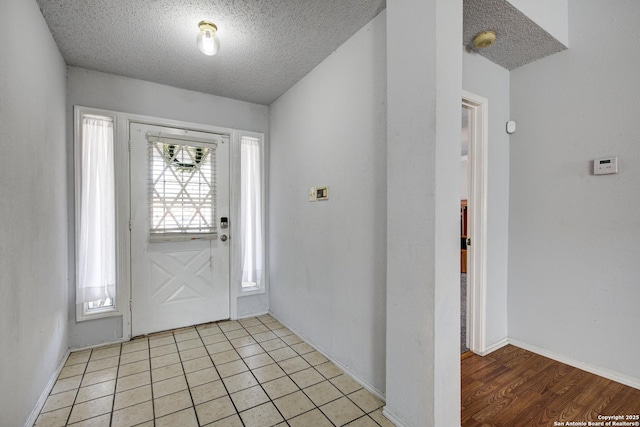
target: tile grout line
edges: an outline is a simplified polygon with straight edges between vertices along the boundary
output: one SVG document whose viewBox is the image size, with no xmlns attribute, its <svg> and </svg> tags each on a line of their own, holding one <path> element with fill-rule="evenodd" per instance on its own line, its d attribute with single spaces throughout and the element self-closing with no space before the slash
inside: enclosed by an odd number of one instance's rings
<svg viewBox="0 0 640 427">
<path fill-rule="evenodd" d="M 61 394 L 66 392 L 62 392 L 53 394 L 53 390 L 56 384 L 60 380 L 59 376 L 62 374 L 62 370 L 67 366 L 63 364 L 63 366 L 60 370 L 60 372 L 46 398 L 38 415 L 34 421 L 34 425 L 36 425 L 39 417 L 44 414 L 60 410 L 68 407 L 72 408 L 69 411 L 71 412 L 74 403 L 78 393 L 79 385 L 76 391 L 72 403 L 69 405 L 47 411 L 43 411 L 49 399 L 57 394 Z M 77 374 L 81 376 L 84 375 L 84 370 L 86 370 L 86 365 L 82 374 Z M 67 421 L 69 417 L 67 414 Z M 71 389 L 66 391 L 72 391 Z M 74 365 L 69 365 L 70 366 Z"/>
<path fill-rule="evenodd" d="M 335 424 L 330 420 L 328 418 L 320 408 L 318 405 L 317 406 L 306 392 L 305 394 L 304 388 L 302 388 L 296 383 L 294 379 L 291 378 L 291 375 L 285 372 L 286 376 L 298 387 L 300 392 L 302 392 L 305 397 L 315 406 L 311 409 L 302 413 L 298 414 L 293 418 L 303 415 L 312 411 L 316 409 L 335 427 Z M 296 357 L 300 357 L 308 363 L 308 361 L 290 345 L 283 340 L 282 337 L 277 337 L 281 340 L 287 344 L 287 347 L 296 353 L 296 356 L 286 359 L 281 360 L 283 361 L 292 359 Z M 308 369 L 314 369 L 314 371 L 318 373 L 326 382 L 328 379 L 315 369 L 315 367 L 309 363 L 309 365 L 312 367 Z M 278 397 L 281 398 L 287 396 L 296 392 Z M 292 374 L 298 372 L 303 372 L 301 371 L 297 371 Z M 279 366 L 279 362 L 275 363 Z M 293 345 L 301 344 L 297 343 Z M 338 398 L 333 400 L 340 399 Z"/>
<path fill-rule="evenodd" d="M 195 401 L 193 399 L 193 395 L 191 391 L 191 387 L 189 384 L 183 364 L 183 370 L 187 384 L 187 385 L 193 406 L 194 411 L 198 425 L 199 426 L 201 425 L 200 421 L 196 407 Z M 202 336 L 199 329 L 196 327 L 195 329 L 202 344 L 213 366 L 217 373 L 219 377 L 220 376 L 207 349 Z M 182 364 L 182 357 L 180 357 L 181 362 Z"/>
<path fill-rule="evenodd" d="M 122 344 L 120 344 L 120 350 L 118 356 L 118 366 L 117 364 L 113 393 L 113 397 L 111 407 L 111 412 L 109 416 L 109 423 L 110 427 L 113 423 L 113 419 L 115 410 L 115 399 L 118 380 L 120 369 L 121 364 L 122 348 Z"/>
<path fill-rule="evenodd" d="M 80 381 L 76 390 L 76 393 L 74 397 L 72 405 L 66 420 L 65 425 L 66 426 L 68 425 L 71 417 L 71 415 L 76 404 L 76 401 L 80 391 L 80 389 L 90 361 L 93 354 L 94 349 L 91 349 L 90 353 L 83 371 L 81 380 Z"/>
<path fill-rule="evenodd" d="M 151 338 L 147 337 L 148 344 L 147 346 L 149 365 L 150 392 L 151 396 L 151 404 L 153 421 L 154 427 L 156 423 L 155 409 L 154 388 L 153 386 L 154 384 L 153 373 L 152 361 L 151 350 Z M 175 344 L 175 338 L 172 331 L 171 336 Z"/>
<path fill-rule="evenodd" d="M 229 342 L 232 346 L 234 351 L 240 356 L 240 360 L 246 365 L 249 370 L 248 372 L 251 373 L 251 374 L 256 381 L 258 386 L 260 386 L 260 387 L 267 397 L 269 402 L 265 402 L 248 408 L 241 412 L 244 412 L 257 407 L 266 403 L 271 403 L 278 412 L 282 418 L 284 423 L 288 425 L 290 425 L 289 424 L 273 400 L 269 395 L 264 388 L 262 384 L 256 377 L 252 369 L 248 366 L 244 360 L 245 358 L 240 355 L 237 351 L 237 348 L 231 344 L 231 340 L 227 337 L 226 333 L 223 330 L 223 333 Z M 260 343 L 256 341 L 256 344 L 260 346 L 266 355 L 267 354 L 274 362 L 274 364 L 279 364 L 271 356 L 265 348 Z M 255 340 L 255 339 L 251 333 L 238 321 L 236 321 L 241 327 L 248 335 L 250 337 Z M 242 418 L 239 411 L 237 411 L 237 407 L 235 406 L 235 402 L 231 399 L 233 404 L 236 409 L 238 415 L 244 427 L 245 425 L 244 421 Z M 260 321 L 263 326 L 267 326 L 259 319 L 257 320 Z M 229 331 L 227 332 L 232 332 L 240 329 L 236 329 L 234 330 Z M 238 390 L 238 393 L 239 392 L 247 389 L 241 389 L 243 390 Z M 249 346 L 247 345 L 245 346 L 241 346 L 244 347 Z M 231 394 L 228 395 L 231 397 Z M 237 338 L 241 338 L 243 337 L 239 337 Z M 253 344 L 248 344 L 251 345 Z M 226 389 L 226 384 L 225 387 Z"/>
<path fill-rule="evenodd" d="M 295 418 L 305 414 L 311 412 L 316 409 L 326 418 L 328 422 L 329 422 L 335 427 L 337 426 L 322 412 L 322 411 L 319 406 L 315 404 L 311 398 L 305 393 L 304 389 L 299 386 L 291 376 L 291 375 L 304 370 L 309 369 L 314 369 L 314 371 L 319 373 L 318 374 L 325 380 L 323 381 L 329 381 L 326 377 L 316 370 L 315 367 L 306 361 L 306 359 L 291 346 L 293 345 L 289 345 L 286 341 L 282 340 L 283 337 L 275 335 L 278 337 L 273 340 L 278 339 L 284 342 L 285 343 L 285 347 L 280 347 L 283 348 L 288 348 L 292 350 L 292 351 L 296 353 L 296 356 L 294 356 L 277 361 L 276 360 L 272 358 L 277 366 L 281 369 L 280 362 L 281 362 L 292 359 L 296 357 L 300 357 L 311 366 L 310 367 L 299 371 L 293 372 L 290 374 L 283 370 L 285 373 L 285 378 L 286 377 L 295 384 L 298 389 L 298 390 L 278 397 L 276 400 L 293 394 L 299 392 L 297 391 L 303 392 L 301 393 L 310 400 L 314 407 L 310 409 L 299 414 L 297 414 L 293 417 L 290 419 L 295 419 Z M 275 402 L 271 397 L 267 394 L 268 397 L 273 404 L 281 415 L 285 421 L 284 421 L 287 425 L 291 425 L 288 421 L 280 411 Z M 272 357 L 266 349 L 259 343 L 265 352 L 271 357 Z M 286 336 L 294 335 L 296 335 L 292 332 L 291 334 Z M 268 328 L 267 324 L 263 323 L 263 325 L 267 326 L 267 328 Z M 272 350 L 272 351 L 276 351 L 280 349 L 274 349 L 276 350 Z M 292 344 L 294 345 L 301 344 L 299 343 L 295 343 L 297 344 Z M 338 397 L 337 399 L 331 400 L 333 401 L 339 399 Z M 273 332 L 273 329 L 269 331 Z M 258 383 L 261 385 L 262 387 L 262 383 Z M 340 390 L 340 393 L 344 395 Z M 262 322 L 259 318 L 258 320 Z M 276 379 L 272 380 L 270 381 L 276 381 L 274 380 Z M 271 322 L 269 323 L 273 323 L 275 322 Z M 262 342 L 266 342 L 268 341 L 264 341 Z M 314 347 L 314 351 L 316 351 L 315 349 Z"/>
<path fill-rule="evenodd" d="M 208 349 L 207 349 L 205 345 L 205 349 L 209 357 L 217 374 L 220 379 L 221 383 L 225 390 L 234 408 L 235 412 L 240 420 L 243 427 L 245 427 L 244 421 L 242 419 L 233 399 L 232 399 L 226 384 L 225 383 L 216 364 L 213 360 L 212 356 Z M 223 330 L 218 326 L 221 332 L 224 336 L 226 340 L 230 343 L 230 341 Z M 215 422 L 219 421 L 229 417 L 225 417 L 218 420 L 212 421 Z M 198 334 L 202 341 L 202 338 L 198 330 Z M 215 324 L 218 325 L 217 321 Z M 228 416 L 231 417 L 232 415 Z M 194 408 L 195 411 L 195 405 Z M 204 340 L 203 343 L 204 345 Z M 234 350 L 235 352 L 235 347 Z M 216 400 L 218 399 L 213 399 Z"/>
<path fill-rule="evenodd" d="M 296 385 L 296 386 L 299 390 L 298 391 L 302 392 L 304 396 L 308 398 L 312 403 L 314 407 L 309 410 L 296 415 L 296 416 L 292 417 L 292 419 L 298 417 L 314 410 L 314 409 L 318 409 L 322 414 L 322 412 L 319 407 L 315 404 L 298 384 L 291 378 L 291 374 L 290 374 L 285 371 L 280 366 L 279 362 L 292 359 L 296 357 L 301 357 L 301 355 L 294 349 L 286 341 L 282 340 L 282 337 L 276 335 L 279 340 L 283 341 L 286 345 L 286 347 L 281 347 L 284 348 L 288 348 L 295 352 L 296 354 L 297 355 L 290 358 L 283 359 L 280 361 L 276 361 L 262 345 L 261 346 L 266 353 L 267 354 L 272 358 L 277 366 L 285 372 L 285 376 Z M 267 395 L 270 400 L 284 419 L 286 424 L 289 425 L 291 424 L 288 421 L 280 411 L 276 404 L 275 403 L 267 393 Z M 288 396 L 292 394 L 297 393 L 297 391 L 294 391 L 294 392 L 283 395 L 278 397 L 278 399 Z M 335 426 L 335 424 L 329 420 L 329 422 Z M 323 375 L 318 372 L 323 378 L 325 377 Z M 268 328 L 267 324 L 263 323 L 263 325 L 267 326 L 267 328 Z M 272 332 L 274 331 L 270 329 L 271 333 Z M 279 350 L 277 349 L 275 350 L 271 350 L 274 351 Z M 302 359 L 306 361 L 304 358 Z M 262 386 L 261 382 L 260 385 Z M 285 377 L 280 377 L 283 378 Z"/>
<path fill-rule="evenodd" d="M 244 358 L 238 353 L 237 348 L 232 344 L 230 339 L 227 338 L 229 342 L 232 346 L 234 351 L 240 356 L 240 359 L 245 365 L 249 370 L 248 372 L 251 373 L 252 377 L 254 378 L 269 400 L 272 403 L 270 398 L 262 386 L 262 385 L 259 381 L 255 376 L 252 369 L 248 366 L 244 360 Z M 243 426 L 247 426 L 246 425 L 240 414 L 240 411 L 237 411 L 237 408 L 231 397 L 231 394 L 229 394 L 230 398 L 236 409 L 239 418 Z M 248 335 L 250 337 L 255 340 L 250 332 L 246 330 L 246 328 L 238 321 L 236 321 L 241 327 Z M 248 408 L 241 412 L 247 411 L 261 405 L 258 405 Z M 243 390 L 239 390 L 235 393 L 242 391 L 247 389 L 241 389 Z M 222 332 L 225 336 L 226 338 L 226 333 Z M 255 342 L 259 345 L 257 341 Z M 237 338 L 241 338 L 243 337 L 239 337 Z M 276 406 L 276 410 L 278 410 L 277 408 Z M 284 417 L 282 417 L 283 419 L 284 421 Z M 275 408 L 275 403 L 274 406 Z"/>
<path fill-rule="evenodd" d="M 291 425 L 290 424 L 269 394 L 267 393 L 262 384 L 255 376 L 255 374 L 253 374 L 253 370 L 250 370 L 252 374 L 267 397 L 276 410 L 280 415 L 287 426 Z M 261 344 L 256 339 L 256 342 L 274 362 L 275 364 L 279 366 L 278 363 Z M 266 327 L 266 324 L 259 319 L 258 320 Z M 252 334 L 247 331 L 251 337 L 255 340 Z M 287 377 L 292 381 L 288 375 L 287 373 Z"/>
<path fill-rule="evenodd" d="M 314 365 L 310 363 L 304 358 L 304 354 L 309 354 L 317 350 L 312 346 L 304 341 L 291 345 L 287 344 L 287 347 L 293 350 L 297 355 L 290 358 L 284 359 L 282 361 L 291 359 L 296 357 L 300 357 L 307 362 L 311 366 L 307 369 L 312 369 L 320 375 L 324 379 L 319 383 L 326 381 L 333 385 L 329 378 L 328 378 L 317 370 Z M 347 394 L 338 389 L 341 395 L 341 396 L 324 403 L 323 406 L 340 399 L 344 396 L 359 409 L 363 412 L 363 415 L 356 418 L 350 421 L 346 425 L 352 423 L 357 420 L 363 418 L 370 418 L 376 425 L 380 425 L 368 415 L 374 412 L 379 408 L 374 409 L 373 411 L 367 412 L 349 397 L 352 394 L 357 392 L 363 388 L 359 389 Z M 327 416 L 322 410 L 320 406 L 316 405 L 310 397 L 305 390 L 305 388 L 301 388 L 291 377 L 292 374 L 306 370 L 306 369 L 302 369 L 304 370 L 294 372 L 291 374 L 287 373 L 287 377 L 289 377 L 296 385 L 303 394 L 311 401 L 315 408 L 313 408 L 295 416 L 297 417 L 317 409 L 324 415 L 331 424 L 335 425 Z M 292 346 L 297 345 L 303 343 L 307 344 L 313 350 L 309 352 L 301 354 Z M 278 397 L 281 398 L 287 396 L 296 392 Z M 311 387 L 316 384 L 313 384 L 306 388 Z M 278 336 L 281 340 L 283 338 Z M 280 364 L 277 361 L 276 364 Z M 344 376 L 344 373 L 340 374 Z"/>
<path fill-rule="evenodd" d="M 193 360 L 206 357 L 210 361 L 227 396 L 231 402 L 235 413 L 212 422 L 219 422 L 219 421 L 236 415 L 243 427 L 247 425 L 240 414 L 268 403 L 273 406 L 285 425 L 290 425 L 290 420 L 297 418 L 318 409 L 318 413 L 332 425 L 337 426 L 311 398 L 308 389 L 314 386 L 325 382 L 338 390 L 339 396 L 321 404 L 324 406 L 346 397 L 348 401 L 361 411 L 363 415 L 349 421 L 347 424 L 353 423 L 364 418 L 373 421 L 373 425 L 380 426 L 377 420 L 372 417 L 372 414 L 380 409 L 379 407 L 369 411 L 359 406 L 354 399 L 354 395 L 364 389 L 361 387 L 348 393 L 344 392 L 330 381 L 342 375 L 346 378 L 350 378 L 344 371 L 338 370 L 339 374 L 329 378 L 332 373 L 323 374 L 317 367 L 332 361 L 326 360 L 320 363 L 314 356 L 311 362 L 304 357 L 318 351 L 313 346 L 296 336 L 294 332 L 289 330 L 279 333 L 273 332 L 287 327 L 281 324 L 276 325 L 273 323 L 280 322 L 273 318 L 264 320 L 260 319 L 256 316 L 256 323 L 252 322 L 230 321 L 237 323 L 232 326 L 236 328 L 225 331 L 219 326 L 219 322 L 211 322 L 212 325 L 216 325 L 217 331 L 204 335 L 205 328 L 198 329 L 199 324 L 188 328 L 180 328 L 182 332 L 187 333 L 186 329 L 194 332 L 199 341 L 195 347 L 188 348 L 195 343 L 185 345 L 184 351 L 180 349 L 180 343 L 189 340 L 183 339 L 179 342 L 179 337 L 175 330 L 166 336 L 171 338 L 171 343 L 166 345 L 174 345 L 180 364 L 181 374 L 166 379 L 183 376 L 195 416 L 196 421 L 200 426 L 200 418 L 197 411 L 192 388 L 188 380 L 185 365 L 188 361 L 184 359 L 183 353 L 198 348 L 204 348 L 206 355 L 198 357 L 193 357 L 196 353 L 189 355 Z M 224 380 L 243 373 L 248 372 L 265 395 L 267 400 L 259 404 L 249 403 L 254 406 L 249 406 L 241 411 L 234 401 Z M 220 374 L 219 366 L 234 362 L 233 360 L 228 362 L 218 364 L 214 363 L 213 356 L 216 354 L 211 354 L 205 343 L 207 336 L 213 336 L 218 335 L 218 330 L 223 339 L 220 343 L 226 342 L 230 347 L 238 358 L 238 360 L 247 371 L 243 371 L 223 378 Z M 299 391 L 309 401 L 311 405 L 310 409 L 296 414 L 288 420 L 285 418 L 284 414 L 276 404 L 276 401 L 296 393 Z M 280 378 L 286 378 L 296 387 L 293 392 L 287 393 L 274 399 L 266 391 L 265 384 L 278 380 Z M 151 340 L 145 336 L 147 357 L 146 366 L 149 370 L 151 402 L 152 408 L 152 421 L 155 425 L 157 421 L 154 400 L 155 396 L 153 384 L 154 384 L 154 378 L 152 366 L 152 355 Z M 115 411 L 115 407 L 116 387 L 120 379 L 119 375 L 121 371 L 124 352 L 126 349 L 123 344 L 118 344 L 117 361 L 113 394 L 113 399 L 111 405 L 111 410 L 109 416 L 109 424 L 113 424 Z M 83 369 L 78 387 L 74 388 L 75 393 L 65 425 L 68 425 L 80 394 L 80 390 L 85 379 L 90 364 L 95 354 L 96 349 L 92 349 L 89 353 Z M 284 375 L 280 377 L 270 379 L 263 382 L 259 381 L 254 371 L 267 366 L 274 366 L 280 369 Z M 284 370 L 280 364 L 295 358 L 299 358 L 308 366 L 289 373 L 290 369 Z M 314 383 L 307 383 L 304 377 L 299 378 L 300 384 L 294 380 L 295 374 L 309 370 L 312 376 L 319 375 L 312 380 L 322 379 Z M 288 357 L 277 361 L 271 354 L 281 349 L 288 349 L 291 353 L 285 353 Z M 250 364 L 256 366 L 252 368 L 247 360 L 263 355 L 267 358 Z M 273 347 L 267 343 L 274 340 L 273 345 L 278 345 L 282 344 L 282 347 L 275 348 L 271 351 L 266 349 Z M 241 348 L 252 346 L 257 344 L 257 347 L 246 352 L 242 352 Z M 254 387 L 253 385 L 233 392 L 236 394 Z M 260 343 L 255 337 L 268 332 L 272 334 L 261 337 Z M 189 373 L 190 374 L 209 369 L 207 366 L 206 368 L 197 369 Z M 103 416 L 103 414 L 99 414 L 94 416 L 90 416 L 87 420 Z M 185 410 L 181 409 L 164 415 L 166 416 Z M 242 341 L 236 341 L 236 343 L 232 343 L 233 340 L 239 340 L 245 338 L 249 338 Z M 240 333 L 244 335 L 234 338 L 230 338 Z M 166 356 L 166 354 L 161 354 L 156 357 Z M 96 384 L 102 383 L 109 380 L 100 381 Z M 253 352 L 258 350 L 261 352 L 253 354 Z M 128 362 L 131 363 L 139 363 L 140 361 Z M 99 399 L 97 397 L 88 401 Z M 143 351 L 146 349 L 136 350 L 137 351 Z M 274 329 L 268 325 L 273 325 Z M 254 332 L 249 332 L 253 328 Z M 139 386 L 132 389 L 143 387 Z M 288 340 L 287 337 L 293 337 Z M 280 344 L 274 341 L 278 340 Z M 89 387 L 95 384 L 85 386 Z M 145 424 L 150 421 L 144 421 Z M 197 385 L 200 386 L 207 383 Z M 48 397 L 51 397 L 51 392 Z M 189 339 L 195 339 L 195 337 Z"/>
</svg>

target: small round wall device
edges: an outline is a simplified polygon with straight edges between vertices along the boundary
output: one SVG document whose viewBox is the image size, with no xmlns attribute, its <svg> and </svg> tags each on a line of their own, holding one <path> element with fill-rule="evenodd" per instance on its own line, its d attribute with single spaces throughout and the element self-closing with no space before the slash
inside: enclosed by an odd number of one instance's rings
<svg viewBox="0 0 640 427">
<path fill-rule="evenodd" d="M 511 120 L 506 123 L 506 132 L 509 134 L 513 134 L 516 130 L 516 122 L 512 120 Z"/>
</svg>

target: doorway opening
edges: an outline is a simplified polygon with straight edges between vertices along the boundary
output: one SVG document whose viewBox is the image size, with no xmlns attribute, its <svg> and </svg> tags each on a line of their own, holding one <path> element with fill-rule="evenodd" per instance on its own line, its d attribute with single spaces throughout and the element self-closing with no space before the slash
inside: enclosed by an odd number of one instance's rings
<svg viewBox="0 0 640 427">
<path fill-rule="evenodd" d="M 485 350 L 486 265 L 486 193 L 486 157 L 488 134 L 487 112 L 488 104 L 487 99 L 465 91 L 462 97 L 461 152 L 460 172 L 462 177 L 460 215 L 461 230 L 460 269 L 461 303 L 461 354 L 470 353 L 484 354 Z"/>
</svg>

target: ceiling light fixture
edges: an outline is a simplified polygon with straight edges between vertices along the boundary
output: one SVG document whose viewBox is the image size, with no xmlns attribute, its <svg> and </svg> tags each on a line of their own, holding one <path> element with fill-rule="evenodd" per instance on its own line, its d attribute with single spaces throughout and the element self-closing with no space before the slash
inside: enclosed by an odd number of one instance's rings
<svg viewBox="0 0 640 427">
<path fill-rule="evenodd" d="M 495 42 L 496 38 L 496 34 L 493 30 L 489 30 L 478 33 L 474 36 L 473 40 L 473 44 L 477 49 L 481 49 L 486 48 L 490 46 Z"/>
<path fill-rule="evenodd" d="M 220 47 L 220 43 L 218 38 L 216 34 L 217 30 L 217 26 L 214 23 L 207 21 L 202 20 L 198 25 L 200 31 L 197 37 L 197 44 L 200 51 L 204 54 L 210 56 L 215 55 L 218 51 Z"/>
</svg>

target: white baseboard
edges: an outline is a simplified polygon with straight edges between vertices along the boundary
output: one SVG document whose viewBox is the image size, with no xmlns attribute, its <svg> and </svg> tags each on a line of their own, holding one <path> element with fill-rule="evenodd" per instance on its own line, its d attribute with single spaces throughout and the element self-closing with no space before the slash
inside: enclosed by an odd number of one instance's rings
<svg viewBox="0 0 640 427">
<path fill-rule="evenodd" d="M 385 417 L 390 421 L 397 427 L 408 427 L 407 425 L 392 413 L 389 411 L 387 406 L 386 405 L 383 409 L 382 413 L 384 417 Z"/>
<path fill-rule="evenodd" d="M 335 360 L 329 356 L 326 352 L 321 349 L 314 347 L 319 352 L 335 365 L 342 370 L 364 388 L 371 393 L 376 397 L 386 403 L 386 395 L 368 382 L 360 377 L 348 368 L 341 363 Z"/>
<path fill-rule="evenodd" d="M 502 339 L 496 342 L 485 347 L 484 351 L 478 352 L 475 353 L 481 356 L 485 356 L 491 353 L 492 352 L 497 350 L 509 344 L 509 339 L 505 337 L 505 338 Z"/>
<path fill-rule="evenodd" d="M 30 415 L 25 423 L 24 427 L 32 427 L 35 423 L 54 385 L 70 354 L 70 349 L 67 350 L 56 370 L 45 387 L 36 404 Z"/>
<path fill-rule="evenodd" d="M 122 338 L 114 341 L 110 341 L 92 345 L 80 347 L 74 347 L 69 349 L 69 353 L 73 352 L 77 352 L 91 349 L 108 346 L 116 344 L 123 344 L 131 340 L 126 339 Z"/>
<path fill-rule="evenodd" d="M 573 359 L 553 352 L 537 346 L 525 343 L 515 339 L 509 339 L 509 343 L 513 345 L 543 356 L 574 367 L 622 384 L 632 387 L 636 389 L 640 389 L 640 379 L 636 378 L 606 369 L 590 365 Z"/>
<path fill-rule="evenodd" d="M 255 313 L 249 314 L 244 314 L 240 317 L 236 317 L 238 318 L 235 320 L 239 320 L 247 318 L 262 316 L 268 314 L 269 314 L 269 312 L 264 310 Z"/>
<path fill-rule="evenodd" d="M 321 348 L 317 346 L 310 340 L 294 328 L 292 328 L 278 319 L 274 313 L 270 311 L 269 314 L 290 330 L 315 348 L 320 353 L 331 362 L 338 367 L 373 395 L 384 402 L 386 402 L 386 395 L 368 382 L 360 377 L 346 366 L 334 359 Z"/>
</svg>

